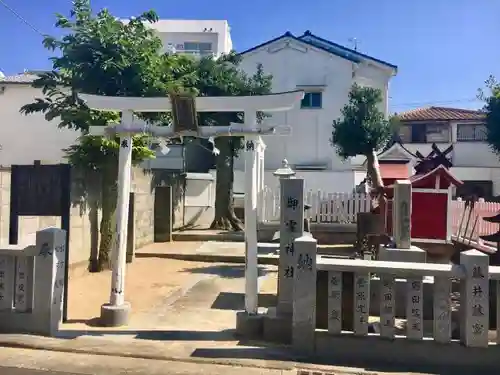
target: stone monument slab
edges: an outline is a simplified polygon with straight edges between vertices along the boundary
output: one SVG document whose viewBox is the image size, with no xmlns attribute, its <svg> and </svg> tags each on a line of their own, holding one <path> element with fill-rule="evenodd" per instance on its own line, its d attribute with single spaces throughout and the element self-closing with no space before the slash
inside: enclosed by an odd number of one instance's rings
<svg viewBox="0 0 500 375">
<path fill-rule="evenodd" d="M 293 280 L 296 269 L 296 253 L 294 247 L 294 243 L 295 239 L 303 235 L 304 225 L 304 179 L 283 179 L 281 182 L 281 205 L 280 236 L 279 270 L 278 283 L 278 300 L 277 311 L 278 315 L 292 313 L 293 289 Z"/>
<path fill-rule="evenodd" d="M 461 279 L 461 300 L 460 304 L 462 311 L 461 342 L 468 347 L 488 347 L 489 311 L 489 274 L 489 256 L 476 250 L 471 250 L 460 253 L 460 263 L 465 271 L 465 279 Z"/>
<path fill-rule="evenodd" d="M 303 236 L 294 241 L 297 262 L 295 264 L 296 269 L 293 281 L 293 305 L 292 328 L 292 344 L 294 349 L 310 354 L 314 353 L 315 343 L 316 315 L 316 279 L 317 241 L 313 238 L 309 236 Z"/>
<path fill-rule="evenodd" d="M 394 193 L 392 209 L 392 219 L 393 235 L 396 246 L 396 248 L 405 249 L 410 249 L 411 245 L 411 208 L 412 188 L 410 180 L 397 180 L 394 185 Z"/>
</svg>

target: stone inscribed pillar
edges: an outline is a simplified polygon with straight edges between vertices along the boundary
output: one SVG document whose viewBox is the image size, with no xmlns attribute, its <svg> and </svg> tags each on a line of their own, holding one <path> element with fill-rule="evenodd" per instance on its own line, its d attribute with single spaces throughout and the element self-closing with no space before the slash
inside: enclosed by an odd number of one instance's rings
<svg viewBox="0 0 500 375">
<path fill-rule="evenodd" d="M 334 271 L 328 271 L 328 334 L 340 334 L 342 330 L 342 272 Z"/>
<path fill-rule="evenodd" d="M 293 348 L 302 353 L 305 352 L 310 354 L 314 353 L 315 343 L 316 315 L 316 264 L 317 242 L 315 239 L 309 236 L 304 236 L 295 240 L 294 245 L 297 260 L 295 272 L 293 280 L 293 304 L 292 327 L 292 342 Z"/>
<path fill-rule="evenodd" d="M 460 306 L 462 310 L 461 341 L 466 347 L 488 347 L 489 311 L 489 256 L 476 250 L 471 250 L 460 253 L 460 263 L 465 271 L 465 278 L 460 281 L 465 284 L 461 287 Z"/>
<path fill-rule="evenodd" d="M 32 287 L 33 283 L 32 276 L 33 264 L 31 258 L 24 256 L 18 256 L 15 260 L 16 267 L 15 278 L 14 301 L 14 308 L 16 312 L 26 312 L 32 309 Z"/>
<path fill-rule="evenodd" d="M 15 257 L 7 255 L 1 255 L 0 258 L 0 310 L 11 310 L 13 306 L 14 284 L 15 273 L 14 262 Z"/>
<path fill-rule="evenodd" d="M 354 276 L 354 335 L 359 336 L 364 336 L 368 334 L 368 324 L 370 301 L 370 273 L 356 272 Z"/>
<path fill-rule="evenodd" d="M 395 302 L 396 298 L 395 293 L 395 280 L 394 276 L 390 275 L 382 275 L 381 280 L 380 307 L 380 336 L 389 339 L 394 339 L 395 329 Z"/>
<path fill-rule="evenodd" d="M 451 300 L 450 296 L 452 291 L 452 285 L 451 280 L 447 277 L 434 277 L 433 316 L 433 330 L 434 340 L 439 343 L 449 343 L 451 340 Z"/>
<path fill-rule="evenodd" d="M 394 185 L 394 195 L 392 207 L 392 217 L 393 235 L 396 246 L 399 249 L 410 249 L 411 245 L 411 203 L 412 191 L 411 182 L 408 180 L 397 180 Z"/>
<path fill-rule="evenodd" d="M 294 240 L 303 235 L 304 201 L 304 179 L 283 179 L 281 182 L 281 203 L 280 242 L 278 289 L 278 299 L 277 314 L 292 314 L 293 281 L 296 263 L 295 258 Z"/>
<path fill-rule="evenodd" d="M 35 273 L 36 281 L 34 289 L 34 303 L 33 314 L 37 320 L 34 325 L 34 329 L 39 333 L 52 336 L 57 332 L 60 323 L 62 319 L 62 304 L 63 291 L 65 287 L 64 282 L 65 257 L 66 249 L 66 231 L 56 228 L 49 228 L 37 232 L 36 239 L 37 256 L 35 258 Z"/>
<path fill-rule="evenodd" d="M 408 278 L 406 283 L 407 289 L 406 314 L 407 320 L 407 337 L 410 339 L 421 340 L 423 337 L 423 292 L 422 277 L 416 277 L 414 278 Z"/>
</svg>

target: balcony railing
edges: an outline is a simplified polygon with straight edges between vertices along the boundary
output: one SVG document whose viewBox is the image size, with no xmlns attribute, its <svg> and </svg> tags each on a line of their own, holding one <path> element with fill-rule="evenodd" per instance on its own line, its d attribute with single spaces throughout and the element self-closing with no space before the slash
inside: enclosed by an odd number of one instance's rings
<svg viewBox="0 0 500 375">
<path fill-rule="evenodd" d="M 208 51 L 192 50 L 177 50 L 177 53 L 182 54 L 190 55 L 201 58 L 204 57 L 214 57 L 215 55 L 216 54 L 212 51 Z"/>
</svg>

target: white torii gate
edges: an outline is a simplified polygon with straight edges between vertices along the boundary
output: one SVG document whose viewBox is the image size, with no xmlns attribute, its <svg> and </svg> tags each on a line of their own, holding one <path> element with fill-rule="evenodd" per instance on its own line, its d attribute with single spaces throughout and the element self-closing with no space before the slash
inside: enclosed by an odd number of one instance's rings
<svg viewBox="0 0 500 375">
<path fill-rule="evenodd" d="M 127 323 L 131 306 L 124 298 L 126 255 L 127 221 L 129 209 L 129 198 L 131 182 L 132 134 L 148 133 L 155 137 L 191 136 L 204 138 L 222 136 L 245 136 L 245 237 L 246 262 L 245 273 L 245 309 L 248 314 L 256 314 L 258 307 L 258 276 L 257 211 L 258 193 L 262 191 L 264 180 L 264 155 L 265 146 L 260 134 L 289 134 L 290 126 L 260 126 L 257 122 L 257 112 L 277 112 L 290 110 L 302 100 L 304 93 L 300 90 L 267 95 L 236 97 L 195 97 L 196 112 L 244 112 L 244 124 L 231 123 L 230 126 L 199 127 L 197 131 L 174 132 L 173 126 L 152 126 L 141 124 L 134 124 L 133 112 L 168 112 L 173 109 L 169 97 L 144 98 L 140 97 L 113 97 L 83 94 L 78 94 L 90 109 L 108 111 L 120 111 L 122 115 L 120 124 L 103 127 L 91 127 L 89 135 L 119 135 L 120 139 L 118 181 L 118 196 L 116 220 L 116 242 L 113 250 L 112 279 L 110 302 L 101 306 L 101 319 L 104 324 L 111 326 L 123 325 Z"/>
</svg>

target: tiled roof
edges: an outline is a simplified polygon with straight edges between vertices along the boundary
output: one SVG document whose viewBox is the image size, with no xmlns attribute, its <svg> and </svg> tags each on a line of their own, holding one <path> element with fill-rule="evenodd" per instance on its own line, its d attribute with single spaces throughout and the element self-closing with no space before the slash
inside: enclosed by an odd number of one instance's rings
<svg viewBox="0 0 500 375">
<path fill-rule="evenodd" d="M 364 59 L 368 59 L 397 70 L 397 66 L 386 62 L 361 53 L 340 45 L 331 41 L 321 38 L 313 34 L 309 31 L 306 31 L 302 36 L 296 36 L 288 31 L 282 35 L 239 53 L 241 55 L 245 54 L 258 49 L 285 38 L 289 38 L 299 42 L 325 51 L 329 53 L 343 58 L 353 62 L 358 63 Z"/>
<path fill-rule="evenodd" d="M 485 116 L 481 111 L 454 108 L 440 107 L 429 107 L 425 108 L 419 108 L 398 114 L 399 119 L 402 121 L 417 121 L 440 120 L 483 120 Z"/>
<path fill-rule="evenodd" d="M 30 84 L 34 82 L 38 77 L 37 75 L 29 73 L 21 73 L 21 74 L 5 76 L 6 77 L 0 77 L 0 83 L 5 83 L 24 84 Z"/>
</svg>

